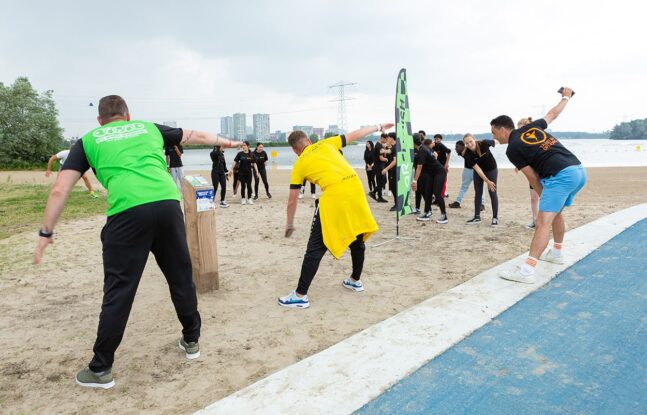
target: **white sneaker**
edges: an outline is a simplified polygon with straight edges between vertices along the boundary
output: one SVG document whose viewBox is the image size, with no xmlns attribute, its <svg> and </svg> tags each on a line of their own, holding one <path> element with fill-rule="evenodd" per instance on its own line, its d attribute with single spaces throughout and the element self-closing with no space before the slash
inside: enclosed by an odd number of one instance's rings
<svg viewBox="0 0 647 415">
<path fill-rule="evenodd" d="M 312 199 L 316 199 L 317 198 L 315 194 L 312 194 L 311 197 Z"/>
<path fill-rule="evenodd" d="M 291 293 L 286 296 L 278 298 L 278 304 L 284 307 L 293 308 L 308 308 L 310 305 L 309 300 L 307 295 L 299 297 L 294 290 Z"/>
<path fill-rule="evenodd" d="M 520 268 L 518 266 L 511 270 L 504 270 L 499 273 L 499 277 L 506 280 L 523 283 L 529 284 L 533 284 L 535 281 L 534 274 L 527 275 L 522 273 Z"/>
<path fill-rule="evenodd" d="M 348 278 L 344 280 L 343 279 L 342 284 L 344 287 L 356 292 L 360 292 L 364 291 L 364 287 L 362 282 L 361 280 L 355 281 L 351 278 Z"/>
<path fill-rule="evenodd" d="M 553 253 L 553 250 L 549 248 L 544 254 L 540 256 L 540 260 L 557 264 L 562 265 L 564 264 L 564 259 L 563 254 L 559 256 L 555 256 Z"/>
<path fill-rule="evenodd" d="M 253 205 L 254 204 L 252 199 L 250 197 L 249 199 L 248 197 L 247 202 L 249 205 Z"/>
<path fill-rule="evenodd" d="M 304 194 L 303 193 L 299 193 L 298 198 L 298 199 L 302 199 L 304 198 Z"/>
<path fill-rule="evenodd" d="M 229 206 L 225 201 L 221 201 L 219 206 L 222 208 L 228 208 Z"/>
<path fill-rule="evenodd" d="M 243 198 L 241 200 L 241 205 L 246 205 L 246 200 L 247 199 Z"/>
</svg>

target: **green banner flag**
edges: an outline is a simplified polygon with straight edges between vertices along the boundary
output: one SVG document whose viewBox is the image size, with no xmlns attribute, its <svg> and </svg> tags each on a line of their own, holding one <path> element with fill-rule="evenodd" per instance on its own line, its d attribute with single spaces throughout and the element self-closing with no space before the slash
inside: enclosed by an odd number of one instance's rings
<svg viewBox="0 0 647 415">
<path fill-rule="evenodd" d="M 398 218 L 412 212 L 410 198 L 411 190 L 411 186 L 414 174 L 413 169 L 414 148 L 411 125 L 406 74 L 406 69 L 401 69 L 398 76 L 396 91 L 395 116 L 396 132 L 397 139 L 396 144 L 397 157 L 396 168 L 397 195 L 396 204 Z"/>
</svg>

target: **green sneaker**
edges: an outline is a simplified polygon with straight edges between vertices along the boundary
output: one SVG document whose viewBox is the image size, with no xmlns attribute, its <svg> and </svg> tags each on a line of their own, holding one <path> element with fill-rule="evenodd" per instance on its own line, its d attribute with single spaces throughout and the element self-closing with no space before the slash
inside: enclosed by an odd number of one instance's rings
<svg viewBox="0 0 647 415">
<path fill-rule="evenodd" d="M 186 342 L 182 337 L 179 342 L 179 348 L 186 352 L 187 359 L 195 359 L 200 357 L 199 342 Z"/>
<path fill-rule="evenodd" d="M 107 389 L 115 386 L 115 382 L 110 369 L 99 374 L 95 373 L 88 368 L 85 368 L 77 373 L 76 378 L 76 383 L 81 386 L 86 387 Z"/>
</svg>

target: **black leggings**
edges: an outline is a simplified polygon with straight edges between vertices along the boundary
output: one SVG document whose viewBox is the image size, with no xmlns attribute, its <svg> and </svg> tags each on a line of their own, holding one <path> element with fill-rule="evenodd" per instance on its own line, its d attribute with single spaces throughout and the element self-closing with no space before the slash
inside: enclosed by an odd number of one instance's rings
<svg viewBox="0 0 647 415">
<path fill-rule="evenodd" d="M 212 183 L 214 188 L 214 201 L 216 196 L 219 184 L 221 188 L 221 202 L 225 200 L 226 192 L 226 173 L 219 173 L 212 169 L 211 174 Z"/>
<path fill-rule="evenodd" d="M 366 175 L 367 173 L 369 191 L 372 192 L 376 190 L 377 190 L 376 179 L 374 170 L 366 170 Z"/>
<path fill-rule="evenodd" d="M 378 197 L 378 199 L 379 199 L 383 198 L 382 193 L 385 187 L 386 181 L 386 175 L 383 175 L 382 172 L 383 168 L 381 167 L 377 169 L 374 167 L 376 178 L 376 183 L 377 187 L 376 189 Z"/>
<path fill-rule="evenodd" d="M 316 192 L 316 186 L 315 184 L 310 182 L 310 188 L 311 194 L 315 194 Z M 302 193 L 305 194 L 305 190 L 306 180 L 303 180 L 302 187 Z"/>
<path fill-rule="evenodd" d="M 305 253 L 298 285 L 296 292 L 301 295 L 306 295 L 310 285 L 318 269 L 320 262 L 327 250 L 326 246 L 324 245 L 320 218 L 319 214 L 318 201 L 317 201 L 309 239 Z M 358 235 L 355 241 L 350 244 L 353 271 L 351 277 L 356 280 L 360 279 L 363 268 L 365 253 L 365 244 L 363 239 L 363 235 Z"/>
<path fill-rule="evenodd" d="M 252 176 L 250 175 L 243 175 L 239 174 L 239 178 L 241 186 L 241 197 L 244 198 L 246 193 L 245 191 L 246 187 L 248 191 L 247 194 L 247 198 L 251 198 L 252 196 Z"/>
<path fill-rule="evenodd" d="M 475 169 L 473 173 L 473 178 L 475 193 L 475 217 L 480 217 L 480 211 L 482 203 L 482 199 L 484 183 L 483 179 L 479 176 Z M 498 202 L 497 191 L 493 192 L 488 189 L 488 190 L 492 206 L 493 218 L 498 218 Z M 489 171 L 484 172 L 485 176 L 496 184 L 497 183 L 498 169 L 495 168 Z"/>
<path fill-rule="evenodd" d="M 178 201 L 167 200 L 140 205 L 108 217 L 101 233 L 103 249 L 104 283 L 104 292 L 93 358 L 89 365 L 90 370 L 98 372 L 110 369 L 114 361 L 114 354 L 122 339 L 141 276 L 151 251 L 154 256 L 168 283 L 171 298 L 178 318 L 183 328 L 182 332 L 185 342 L 196 342 L 200 335 L 201 320 L 197 307 L 196 289 L 192 277 L 192 267 L 187 244 L 183 215 Z"/>
<path fill-rule="evenodd" d="M 259 177 L 260 175 L 260 179 L 262 179 L 265 188 L 266 194 L 269 194 L 269 185 L 268 183 L 266 169 L 264 168 L 260 168 L 259 170 L 258 168 L 259 175 L 259 176 L 258 176 L 254 176 L 254 192 L 255 196 L 258 196 L 259 181 L 260 183 Z"/>
<path fill-rule="evenodd" d="M 442 215 L 446 214 L 446 209 L 444 199 L 442 193 L 443 187 L 446 177 L 446 172 L 443 172 L 432 175 L 424 172 L 419 176 L 419 187 L 422 191 L 423 196 L 425 203 L 424 210 L 425 214 L 431 210 L 432 194 L 438 203 L 438 205 Z"/>
</svg>

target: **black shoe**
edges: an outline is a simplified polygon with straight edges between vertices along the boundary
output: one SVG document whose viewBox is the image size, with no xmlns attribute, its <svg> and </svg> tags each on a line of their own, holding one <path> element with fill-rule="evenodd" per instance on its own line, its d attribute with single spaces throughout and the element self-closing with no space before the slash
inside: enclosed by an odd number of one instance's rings
<svg viewBox="0 0 647 415">
<path fill-rule="evenodd" d="M 456 201 L 451 203 L 447 206 L 450 208 L 461 208 L 461 206 L 459 202 Z"/>
<path fill-rule="evenodd" d="M 482 212 L 485 211 L 485 205 L 481 205 L 480 211 Z"/>
<path fill-rule="evenodd" d="M 270 198 L 271 200 L 272 196 L 268 191 L 267 196 L 269 200 Z"/>
<path fill-rule="evenodd" d="M 379 198 L 378 197 L 377 202 L 382 203 L 387 203 L 389 202 L 385 199 L 383 198 Z"/>
<path fill-rule="evenodd" d="M 469 225 L 478 224 L 482 221 L 481 220 L 480 217 L 475 217 L 472 219 L 465 222 Z"/>
<path fill-rule="evenodd" d="M 257 200 L 258 198 L 258 197 L 256 194 L 253 198 L 253 200 Z"/>
<path fill-rule="evenodd" d="M 436 221 L 439 224 L 446 224 L 448 223 L 448 219 L 446 215 L 447 214 L 441 214 L 440 218 Z"/>
<path fill-rule="evenodd" d="M 369 195 L 372 199 L 377 200 L 376 195 L 374 191 L 370 191 L 372 192 L 369 192 Z"/>
<path fill-rule="evenodd" d="M 395 211 L 397 210 L 397 206 L 392 206 L 389 211 Z"/>
</svg>

